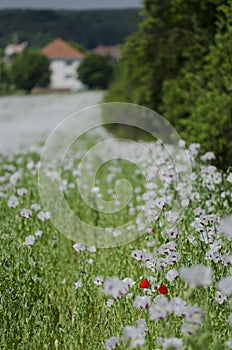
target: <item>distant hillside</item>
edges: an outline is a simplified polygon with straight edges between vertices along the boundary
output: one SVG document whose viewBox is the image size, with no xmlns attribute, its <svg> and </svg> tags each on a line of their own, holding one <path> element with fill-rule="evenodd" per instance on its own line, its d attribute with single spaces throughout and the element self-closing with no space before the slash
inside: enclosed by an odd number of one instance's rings
<svg viewBox="0 0 232 350">
<path fill-rule="evenodd" d="M 112 45 L 122 43 L 126 36 L 137 30 L 140 18 L 138 9 L 126 9 L 121 10 L 103 10 L 81 11 L 69 11 L 37 10 L 0 10 L 0 47 L 2 48 L 12 41 L 13 35 L 17 33 L 20 41 L 28 41 L 30 46 L 40 48 L 55 38 L 60 37 L 66 40 L 73 40 L 78 42 L 90 49 L 100 44 Z"/>
</svg>

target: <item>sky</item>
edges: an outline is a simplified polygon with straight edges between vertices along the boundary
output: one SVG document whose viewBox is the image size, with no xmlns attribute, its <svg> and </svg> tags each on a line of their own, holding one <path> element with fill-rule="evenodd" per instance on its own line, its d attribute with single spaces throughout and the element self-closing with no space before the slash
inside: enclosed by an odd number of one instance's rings
<svg viewBox="0 0 232 350">
<path fill-rule="evenodd" d="M 91 9 L 129 8 L 136 8 L 141 7 L 142 0 L 65 0 L 7 0 L 0 0 L 0 9 L 4 9 L 9 8 L 7 9 L 19 8 L 42 9 L 74 9 L 78 10 Z"/>
</svg>

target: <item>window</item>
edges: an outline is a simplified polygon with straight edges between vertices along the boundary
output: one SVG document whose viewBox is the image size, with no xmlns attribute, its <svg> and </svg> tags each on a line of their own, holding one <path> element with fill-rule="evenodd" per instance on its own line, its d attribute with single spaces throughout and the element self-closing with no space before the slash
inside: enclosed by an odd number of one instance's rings
<svg viewBox="0 0 232 350">
<path fill-rule="evenodd" d="M 72 65 L 73 61 L 69 59 L 70 60 L 66 60 L 66 66 L 68 66 Z"/>
<path fill-rule="evenodd" d="M 66 74 L 65 77 L 66 80 L 69 80 L 73 78 L 72 74 Z"/>
</svg>

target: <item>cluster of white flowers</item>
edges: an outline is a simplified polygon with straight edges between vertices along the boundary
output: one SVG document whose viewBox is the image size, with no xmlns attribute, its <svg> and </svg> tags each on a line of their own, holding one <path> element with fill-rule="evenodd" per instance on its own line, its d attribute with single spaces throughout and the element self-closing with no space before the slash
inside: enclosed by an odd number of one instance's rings
<svg viewBox="0 0 232 350">
<path fill-rule="evenodd" d="M 165 338 L 163 342 L 162 346 L 163 344 L 163 349 L 180 349 L 178 350 L 184 349 L 183 340 L 179 338 L 166 338 L 166 340 Z"/>
<path fill-rule="evenodd" d="M 112 337 L 108 338 L 110 339 L 105 340 L 105 346 L 106 350 L 111 350 L 115 349 L 118 345 L 120 340 L 119 339 L 119 338 L 114 336 Z"/>
<path fill-rule="evenodd" d="M 190 268 L 186 267 L 181 268 L 180 273 L 181 276 L 190 287 L 193 288 L 198 286 L 203 287 L 211 286 L 212 284 L 212 271 L 210 267 L 208 266 L 201 265 L 197 265 L 195 266 Z"/>
<path fill-rule="evenodd" d="M 41 238 L 43 233 L 41 230 L 37 230 L 36 232 L 35 230 L 35 236 L 39 238 Z"/>
<path fill-rule="evenodd" d="M 232 275 L 225 277 L 219 280 L 217 285 L 219 290 L 223 293 L 228 296 L 232 296 Z"/>
<path fill-rule="evenodd" d="M 30 235 L 25 238 L 24 245 L 29 246 L 33 246 L 35 243 L 35 237 L 37 238 L 41 238 L 43 234 L 43 231 L 39 230 L 38 230 L 36 231 L 35 231 L 34 235 Z"/>
<path fill-rule="evenodd" d="M 169 270 L 166 274 L 166 279 L 171 282 L 175 281 L 179 276 L 179 274 L 177 270 L 173 269 L 171 270 Z"/>
<path fill-rule="evenodd" d="M 129 277 L 127 277 L 123 279 L 123 282 L 127 284 L 128 287 L 132 287 L 135 283 L 133 279 Z"/>
<path fill-rule="evenodd" d="M 101 276 L 99 276 L 94 279 L 94 283 L 99 286 L 103 285 L 104 281 L 104 278 Z"/>
<path fill-rule="evenodd" d="M 74 248 L 76 252 L 80 252 L 85 250 L 85 245 L 81 243 L 78 243 L 78 242 L 74 244 L 73 247 Z"/>
<path fill-rule="evenodd" d="M 177 244 L 175 242 L 171 241 L 168 242 L 168 243 L 161 245 L 158 249 L 158 253 L 161 254 L 166 254 L 166 255 L 176 250 L 177 248 Z"/>
<path fill-rule="evenodd" d="M 46 221 L 50 219 L 50 213 L 49 212 L 45 212 L 41 211 L 42 212 L 39 212 L 37 216 L 38 216 L 38 218 L 42 221 Z"/>
<path fill-rule="evenodd" d="M 223 304 L 227 299 L 226 295 L 225 295 L 219 291 L 216 291 L 215 295 L 215 299 L 219 304 Z"/>
<path fill-rule="evenodd" d="M 199 325 L 202 323 L 204 315 L 205 315 L 205 311 L 199 308 L 194 306 L 195 307 L 188 306 L 184 309 L 184 313 L 185 321 L 191 324 L 198 325 Z"/>
<path fill-rule="evenodd" d="M 158 296 L 154 299 L 154 303 L 151 306 L 149 310 L 151 320 L 162 320 L 166 318 L 171 312 L 171 305 L 167 297 L 160 295 L 162 296 Z"/>
<path fill-rule="evenodd" d="M 157 321 L 163 320 L 169 316 L 172 313 L 177 316 L 185 318 L 181 328 L 181 333 L 184 335 L 190 335 L 194 334 L 203 321 L 204 314 L 205 314 L 204 310 L 194 306 L 189 306 L 184 300 L 179 297 L 175 297 L 170 300 L 165 296 L 162 295 L 155 297 L 154 302 L 151 306 L 149 310 L 150 315 L 150 319 Z"/>
<path fill-rule="evenodd" d="M 17 192 L 18 196 L 25 196 L 27 193 L 27 189 L 23 188 L 19 188 L 21 189 L 17 189 Z"/>
<path fill-rule="evenodd" d="M 112 299 L 108 299 L 107 301 L 107 305 L 108 307 L 112 307 L 114 303 L 114 300 Z"/>
<path fill-rule="evenodd" d="M 11 164 L 6 164 L 2 167 L 8 172 L 2 177 L 0 177 L 0 183 L 9 180 L 9 183 L 5 185 L 5 189 L 9 189 L 14 191 L 15 195 L 10 196 L 7 201 L 7 206 L 12 209 L 14 209 L 23 203 L 23 198 L 19 197 L 28 197 L 29 192 L 27 188 L 22 187 L 18 188 L 16 187 L 18 183 L 23 177 L 23 171 L 21 167 L 16 171 L 16 166 Z M 32 211 L 38 211 L 42 207 L 37 203 L 32 203 L 29 208 L 23 208 L 19 210 L 20 214 L 24 219 L 28 219 L 34 216 Z M 28 246 L 32 246 L 36 243 L 36 238 L 41 238 L 43 233 L 41 230 L 36 230 L 34 235 L 30 235 L 26 236 L 23 245 Z M 31 170 L 37 167 L 37 164 L 32 161 L 28 161 L 27 169 Z M 21 164 L 24 158 L 20 157 L 16 160 L 17 164 Z M 50 213 L 46 213 L 47 217 Z M 31 174 L 35 175 L 36 173 Z"/>
<path fill-rule="evenodd" d="M 193 323 L 184 322 L 181 327 L 181 333 L 186 336 L 188 336 L 192 335 L 197 331 L 198 327 L 198 325 Z"/>
<path fill-rule="evenodd" d="M 217 236 L 216 228 L 218 225 L 219 221 L 219 217 L 215 215 L 212 214 L 208 215 L 203 214 L 200 210 L 202 208 L 198 208 L 199 212 L 195 214 L 196 216 L 195 221 L 191 223 L 191 225 L 198 233 L 198 237 L 203 243 L 207 244 L 211 244 Z M 199 216 L 197 215 L 200 214 Z"/>
<path fill-rule="evenodd" d="M 89 246 L 87 249 L 88 251 L 92 253 L 96 253 L 97 249 L 95 246 Z"/>
<path fill-rule="evenodd" d="M 183 349 L 183 340 L 180 338 L 172 337 L 174 338 L 165 338 L 159 337 L 156 339 L 156 343 L 160 346 L 162 346 L 162 349 L 175 349 L 179 350 Z M 160 349 L 156 349 L 154 350 L 158 350 Z"/>
<path fill-rule="evenodd" d="M 10 182 L 13 186 L 17 186 L 16 185 L 19 180 L 21 180 L 23 174 L 23 170 L 21 168 L 19 169 L 12 175 L 11 174 L 10 180 Z"/>
<path fill-rule="evenodd" d="M 35 241 L 35 239 L 33 235 L 30 235 L 26 237 L 25 240 L 24 245 L 29 246 L 30 246 L 34 245 Z"/>
<path fill-rule="evenodd" d="M 91 279 L 92 283 L 99 287 L 106 297 L 105 302 L 108 314 L 120 303 L 119 299 L 125 296 L 125 300 L 142 313 L 147 312 L 150 321 L 158 322 L 177 315 L 183 322 L 179 330 L 184 337 L 193 335 L 199 328 L 204 319 L 205 311 L 195 305 L 190 305 L 180 297 L 169 298 L 163 295 L 175 288 L 175 284 L 182 283 L 175 280 L 181 277 L 190 289 L 198 287 L 210 287 L 217 281 L 217 290 L 213 292 L 214 302 L 218 307 L 230 301 L 232 306 L 232 268 L 230 274 L 219 279 L 212 271 L 214 264 L 221 264 L 223 269 L 232 265 L 232 256 L 229 251 L 228 241 L 232 241 L 232 214 L 222 219 L 216 213 L 215 191 L 221 189 L 221 202 L 228 204 L 227 197 L 232 193 L 222 186 L 223 177 L 216 167 L 208 165 L 208 161 L 216 158 L 212 152 L 205 153 L 200 160 L 205 163 L 200 168 L 200 174 L 191 173 L 184 181 L 179 181 L 176 168 L 185 170 L 180 155 L 175 155 L 175 149 L 170 149 L 170 154 L 163 152 L 162 147 L 157 144 L 141 143 L 150 150 L 154 158 L 146 158 L 132 145 L 128 145 L 127 151 L 129 156 L 133 155 L 142 169 L 146 169 L 146 192 L 143 187 L 137 184 L 133 191 L 134 201 L 128 204 L 127 213 L 131 219 L 136 219 L 128 225 L 128 231 L 140 233 L 146 232 L 145 249 L 136 249 L 131 252 L 131 257 L 138 262 L 140 268 L 144 271 L 149 270 L 150 276 L 143 272 L 140 292 L 145 295 L 135 295 L 137 282 L 129 277 L 122 279 L 116 276 L 104 278 L 101 274 Z M 0 197 L 4 199 L 8 207 L 20 213 L 22 217 L 33 221 L 38 219 L 44 222 L 50 219 L 51 215 L 37 203 L 29 203 L 24 200 L 29 198 L 30 190 L 23 187 L 17 188 L 23 175 L 23 170 L 13 165 L 4 165 L 5 174 L 0 177 Z M 59 182 L 59 190 L 66 192 L 76 190 L 75 181 L 77 177 L 84 190 L 89 189 L 89 194 L 99 203 L 103 196 L 101 192 L 101 181 L 97 179 L 89 188 L 89 180 L 87 174 L 93 173 L 94 161 L 89 160 L 85 169 L 77 168 L 76 161 L 80 160 L 84 151 L 80 150 L 76 157 L 64 164 L 64 173 L 67 178 L 62 178 Z M 131 348 L 142 346 L 145 342 L 145 336 L 148 329 L 145 319 L 139 318 L 136 326 L 130 325 L 124 326 L 122 339 L 115 335 L 104 341 L 106 350 L 116 349 L 121 339 Z M 116 209 L 120 207 L 121 203 L 114 187 L 118 176 L 124 170 L 113 161 L 108 168 L 106 178 L 108 199 L 112 201 Z M 190 198 L 194 203 L 194 209 L 190 209 L 191 226 L 183 228 L 179 222 L 181 213 L 174 204 L 179 197 L 182 208 L 186 208 Z M 86 246 L 79 241 L 72 246 L 76 252 L 87 257 L 86 270 L 95 262 L 92 258 L 97 249 L 94 245 Z M 156 343 L 163 349 L 184 349 L 182 338 L 159 338 Z M 23 244 L 30 247 L 38 243 L 44 232 L 38 229 L 33 235 L 27 235 Z M 55 163 L 48 165 L 45 171 L 47 177 L 53 182 L 61 179 Z M 200 148 L 200 144 L 191 144 L 188 152 L 193 165 Z M 111 237 L 117 238 L 123 236 L 121 228 L 106 227 L 105 232 Z M 189 243 L 190 250 L 196 247 L 195 256 L 191 256 L 190 252 L 181 250 L 186 239 Z M 32 173 L 38 168 L 38 164 L 28 158 L 27 169 Z M 199 175 L 199 188 L 194 190 L 190 196 L 190 182 L 196 180 Z M 83 288 L 84 280 L 81 279 L 73 283 L 75 289 Z M 206 189 L 210 196 L 201 201 L 201 189 Z M 169 158 L 174 155 L 179 163 L 174 165 Z M 232 183 L 232 172 L 226 178 L 227 183 Z M 179 267 L 182 258 L 187 261 L 186 266 Z M 232 313 L 228 318 L 228 324 L 232 328 Z M 227 347 L 232 348 L 232 338 L 227 341 Z M 145 213 L 144 219 L 138 218 L 138 213 Z M 162 284 L 161 278 L 167 280 L 167 287 Z M 103 205 L 99 204 L 98 209 L 103 209 Z M 102 150 L 102 158 L 106 151 Z M 197 260 L 204 260 L 197 264 Z M 97 294 L 97 287 L 93 286 Z M 143 222 L 147 220 L 148 226 Z M 222 209 L 226 204 L 221 204 Z M 27 220 L 22 220 L 24 225 Z M 75 291 L 78 296 L 80 291 Z M 140 173 L 136 171 L 135 176 Z"/>
<path fill-rule="evenodd" d="M 128 286 L 125 282 L 121 280 L 117 277 L 109 277 L 105 279 L 103 291 L 104 293 L 105 294 L 111 296 L 115 299 L 119 299 L 123 296 L 127 294 L 128 290 Z"/>
<path fill-rule="evenodd" d="M 232 241 L 232 214 L 231 214 L 227 216 L 221 220 L 220 227 L 221 230 L 229 241 Z"/>
<path fill-rule="evenodd" d="M 214 166 L 210 165 L 208 166 L 202 166 L 201 169 L 201 174 L 203 181 L 203 185 L 204 185 L 211 191 L 215 191 L 215 185 L 220 184 L 222 181 L 222 177 L 220 172 L 218 172 L 217 168 Z"/>
<path fill-rule="evenodd" d="M 207 152 L 199 158 L 203 161 L 214 160 L 216 158 L 213 152 Z"/>
<path fill-rule="evenodd" d="M 158 270 L 163 269 L 169 265 L 173 265 L 177 263 L 178 262 L 180 258 L 180 254 L 179 253 L 175 251 L 178 247 L 177 243 L 173 241 L 170 241 L 166 243 L 154 249 L 155 250 L 151 253 L 147 253 L 146 251 L 138 250 L 133 250 L 131 254 L 134 259 L 141 262 L 143 264 L 149 269 L 154 272 Z M 154 247 L 153 243 L 150 247 Z"/>
<path fill-rule="evenodd" d="M 170 212 L 166 212 L 166 218 L 168 222 L 173 223 L 177 222 L 179 218 L 180 214 L 179 216 L 179 213 L 175 212 L 168 211 Z"/>
<path fill-rule="evenodd" d="M 18 205 L 18 200 L 16 196 L 11 196 L 8 201 L 8 203 L 7 203 L 9 208 L 16 208 Z"/>
<path fill-rule="evenodd" d="M 80 280 L 76 282 L 75 281 L 74 285 L 76 289 L 83 287 L 81 286 L 83 285 L 81 280 Z"/>
<path fill-rule="evenodd" d="M 137 309 L 141 310 L 145 309 L 149 307 L 151 303 L 151 300 L 149 296 L 136 296 L 134 303 L 134 307 Z"/>
<path fill-rule="evenodd" d="M 133 326 L 125 326 L 123 330 L 123 337 L 126 343 L 133 349 L 144 344 L 145 342 L 145 338 L 144 334 L 147 330 L 147 328 L 145 320 L 141 321 L 141 320 L 142 319 L 138 320 L 138 325 L 137 327 Z"/>
<path fill-rule="evenodd" d="M 21 216 L 25 218 L 30 218 L 32 215 L 32 211 L 29 209 L 21 209 L 20 212 Z"/>
<path fill-rule="evenodd" d="M 167 230 L 167 234 L 169 238 L 174 239 L 178 237 L 179 235 L 179 229 L 176 227 L 168 229 Z"/>
<path fill-rule="evenodd" d="M 38 211 L 42 208 L 41 207 L 38 203 L 33 203 L 32 205 L 31 203 L 30 209 L 35 210 L 33 211 Z"/>
</svg>

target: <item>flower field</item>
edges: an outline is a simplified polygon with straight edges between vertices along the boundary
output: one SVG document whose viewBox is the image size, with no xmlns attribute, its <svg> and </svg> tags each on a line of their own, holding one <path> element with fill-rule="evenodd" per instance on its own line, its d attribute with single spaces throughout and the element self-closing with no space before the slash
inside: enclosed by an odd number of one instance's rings
<svg viewBox="0 0 232 350">
<path fill-rule="evenodd" d="M 95 139 L 105 137 L 104 132 L 83 138 L 75 155 L 71 154 L 64 166 L 59 191 L 63 193 L 74 213 L 90 225 L 104 228 L 110 244 L 106 248 L 98 247 L 99 238 L 89 239 L 89 244 L 83 244 L 88 240 L 85 236 L 91 237 L 91 232 L 77 232 L 76 240 L 70 240 L 56 229 L 51 219 L 51 213 L 46 210 L 41 202 L 38 184 L 38 172 L 42 147 L 33 147 L 13 153 L 3 152 L 0 157 L 0 215 L 1 219 L 0 294 L 0 337 L 1 349 L 41 349 L 94 350 L 127 349 L 156 350 L 160 349 L 213 350 L 232 349 L 232 220 L 225 217 L 230 214 L 232 201 L 232 175 L 230 171 L 223 173 L 210 163 L 214 157 L 211 151 L 200 157 L 198 144 L 192 144 L 188 150 L 192 171 L 185 183 L 178 182 L 171 164 L 157 143 L 145 144 L 152 153 L 156 152 L 156 164 L 149 158 L 143 159 L 136 154 L 147 175 L 145 180 L 134 164 L 115 159 L 104 164 L 96 174 L 95 183 L 88 198 L 90 205 L 82 200 L 81 193 L 77 191 L 76 180 L 86 189 L 94 158 L 78 172 L 78 164 Z M 121 209 L 120 204 L 124 197 L 117 198 L 114 187 L 118 179 L 127 179 L 133 188 L 130 202 Z M 120 210 L 105 213 L 98 201 L 103 198 L 107 201 L 115 201 Z M 45 170 L 46 175 L 52 182 L 57 179 L 56 167 L 49 164 Z M 125 244 L 120 226 L 133 220 L 127 227 L 127 239 Z M 180 203 L 179 211 L 173 209 L 177 196 Z M 133 147 L 123 144 L 133 154 Z M 142 219 L 138 219 L 139 213 L 143 213 Z M 191 191 L 187 190 L 191 181 Z"/>
</svg>

